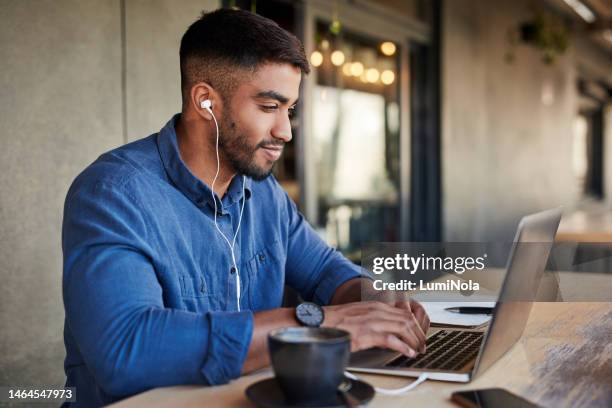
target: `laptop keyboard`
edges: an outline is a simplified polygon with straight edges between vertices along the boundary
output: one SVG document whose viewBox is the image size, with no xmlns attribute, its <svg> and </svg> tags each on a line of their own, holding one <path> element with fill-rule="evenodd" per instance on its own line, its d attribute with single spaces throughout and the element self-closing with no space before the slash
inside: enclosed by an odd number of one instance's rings
<svg viewBox="0 0 612 408">
<path fill-rule="evenodd" d="M 484 336 L 484 332 L 477 332 L 453 330 L 441 330 L 427 339 L 426 346 L 427 350 L 425 354 L 420 355 L 415 358 L 410 358 L 402 355 L 387 364 L 387 367 L 416 368 L 421 369 L 444 370 L 452 371 L 461 369 L 466 364 L 477 356 Z"/>
</svg>

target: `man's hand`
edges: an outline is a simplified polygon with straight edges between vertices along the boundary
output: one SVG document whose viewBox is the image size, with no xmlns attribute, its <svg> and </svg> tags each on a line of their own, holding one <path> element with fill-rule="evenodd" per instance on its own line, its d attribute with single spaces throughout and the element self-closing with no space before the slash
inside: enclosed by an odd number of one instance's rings
<svg viewBox="0 0 612 408">
<path fill-rule="evenodd" d="M 352 341 L 351 348 L 355 351 L 375 347 L 382 347 L 398 351 L 410 357 L 416 356 L 418 352 L 425 352 L 425 335 L 429 327 L 429 320 L 422 306 L 417 302 L 409 299 L 407 293 L 383 293 L 373 290 L 370 279 L 356 278 L 343 283 L 336 291 L 329 306 L 324 306 L 325 316 L 323 326 L 340 328 L 350 332 Z M 267 349 L 267 335 L 272 330 L 283 327 L 297 326 L 294 308 L 281 308 L 255 313 L 252 339 L 243 368 L 245 374 L 269 364 Z M 359 302 L 362 298 L 362 289 L 368 299 L 378 299 L 379 301 Z"/>
<path fill-rule="evenodd" d="M 325 319 L 322 326 L 334 327 L 348 331 L 351 335 L 351 351 L 356 351 L 374 347 L 381 347 L 391 349 L 402 353 L 411 358 L 416 357 L 419 352 L 425 352 L 426 333 L 429 326 L 429 319 L 421 305 L 414 301 L 401 301 L 390 303 L 373 301 L 369 302 L 359 302 L 328 306 L 324 307 Z"/>
<path fill-rule="evenodd" d="M 410 310 L 419 324 L 423 332 L 426 334 L 430 326 L 430 320 L 424 308 L 420 303 L 414 300 L 410 299 L 408 300 L 396 301 L 395 306 L 403 309 Z"/>
</svg>

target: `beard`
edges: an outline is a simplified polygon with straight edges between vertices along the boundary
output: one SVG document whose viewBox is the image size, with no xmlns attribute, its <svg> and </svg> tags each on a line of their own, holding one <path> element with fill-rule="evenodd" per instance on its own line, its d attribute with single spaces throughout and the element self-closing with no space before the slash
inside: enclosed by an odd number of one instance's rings
<svg viewBox="0 0 612 408">
<path fill-rule="evenodd" d="M 255 155 L 258 149 L 270 146 L 283 146 L 284 142 L 267 141 L 265 140 L 255 145 L 250 145 L 248 136 L 239 130 L 230 113 L 227 109 L 220 124 L 219 150 L 222 155 L 229 163 L 237 173 L 244 175 L 258 181 L 265 180 L 272 172 L 275 163 L 265 167 L 258 165 L 255 161 Z"/>
</svg>

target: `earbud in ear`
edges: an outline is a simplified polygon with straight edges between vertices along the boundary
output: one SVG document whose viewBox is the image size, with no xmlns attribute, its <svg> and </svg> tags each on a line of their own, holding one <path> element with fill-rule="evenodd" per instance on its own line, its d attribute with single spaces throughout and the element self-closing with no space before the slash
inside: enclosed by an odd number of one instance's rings
<svg viewBox="0 0 612 408">
<path fill-rule="evenodd" d="M 209 110 L 210 112 L 212 104 L 210 100 L 208 98 L 207 100 L 203 100 L 200 104 L 201 108 L 204 109 Z"/>
</svg>

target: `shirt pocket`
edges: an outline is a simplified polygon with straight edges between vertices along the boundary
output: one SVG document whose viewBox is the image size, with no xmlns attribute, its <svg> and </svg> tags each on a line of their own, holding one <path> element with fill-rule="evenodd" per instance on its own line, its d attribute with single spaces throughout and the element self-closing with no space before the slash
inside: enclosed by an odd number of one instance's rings
<svg viewBox="0 0 612 408">
<path fill-rule="evenodd" d="M 199 275 L 194 276 L 186 274 L 180 274 L 179 279 L 181 297 L 188 310 L 196 312 L 202 312 L 209 311 L 216 307 L 216 297 L 210 291 L 205 276 Z"/>
<path fill-rule="evenodd" d="M 247 266 L 248 277 L 249 281 L 248 288 L 250 304 L 250 309 L 254 311 L 268 310 L 280 307 L 282 302 L 284 287 L 285 256 L 279 241 L 276 241 L 259 250 L 255 251 L 255 255 L 248 261 Z"/>
</svg>

